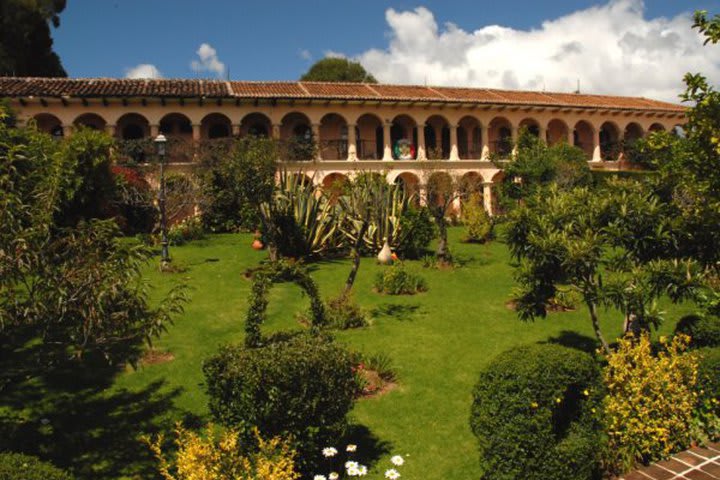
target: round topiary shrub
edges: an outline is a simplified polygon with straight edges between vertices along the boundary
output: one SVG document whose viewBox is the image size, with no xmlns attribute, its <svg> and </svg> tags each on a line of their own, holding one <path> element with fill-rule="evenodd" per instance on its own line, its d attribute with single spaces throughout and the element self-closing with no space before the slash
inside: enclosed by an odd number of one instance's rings
<svg viewBox="0 0 720 480">
<path fill-rule="evenodd" d="M 203 367 L 209 399 L 209 407 L 216 420 L 237 430 L 251 442 L 255 426 L 263 438 L 291 436 L 292 447 L 298 451 L 301 469 L 305 469 L 321 448 L 335 443 L 347 426 L 347 416 L 358 388 L 354 377 L 352 355 L 324 336 L 297 335 L 287 340 L 272 342 L 258 348 L 235 346 L 225 347 L 215 356 L 207 360 Z"/>
<path fill-rule="evenodd" d="M 407 270 L 402 263 L 397 263 L 377 273 L 374 286 L 378 293 L 382 293 L 390 295 L 414 295 L 414 294 L 427 291 L 427 283 L 423 277 Z"/>
<path fill-rule="evenodd" d="M 0 453 L 0 480 L 73 480 L 73 476 L 49 463 L 42 461 L 35 457 L 18 453 Z"/>
<path fill-rule="evenodd" d="M 702 316 L 696 315 L 687 315 L 680 319 L 675 329 L 675 333 L 682 333 L 689 336 L 691 340 L 690 346 L 694 347 L 716 347 L 720 346 L 720 318 L 709 315 Z"/>
<path fill-rule="evenodd" d="M 599 454 L 602 449 L 601 425 L 597 417 L 604 393 L 600 368 L 592 355 L 557 345 L 542 344 L 517 348 L 501 354 L 482 372 L 475 388 L 470 421 L 471 428 L 479 442 L 483 479 L 502 480 L 580 480 L 593 478 L 599 468 Z"/>
</svg>

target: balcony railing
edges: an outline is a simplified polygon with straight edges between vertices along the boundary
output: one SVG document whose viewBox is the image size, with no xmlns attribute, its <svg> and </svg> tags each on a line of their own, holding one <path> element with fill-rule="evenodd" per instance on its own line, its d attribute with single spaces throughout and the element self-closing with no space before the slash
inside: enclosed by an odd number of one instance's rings
<svg viewBox="0 0 720 480">
<path fill-rule="evenodd" d="M 357 143 L 357 155 L 358 159 L 363 160 L 382 160 L 382 150 L 378 151 L 378 145 L 376 141 L 372 140 L 364 140 L 360 139 Z"/>
<path fill-rule="evenodd" d="M 344 139 L 338 140 L 325 140 L 320 142 L 320 148 L 321 158 L 328 160 L 345 160 L 348 156 L 348 141 Z"/>
<path fill-rule="evenodd" d="M 505 157 L 509 156 L 512 152 L 513 146 L 512 140 L 508 139 L 502 139 L 491 142 L 493 148 L 493 152 L 501 156 Z"/>
</svg>

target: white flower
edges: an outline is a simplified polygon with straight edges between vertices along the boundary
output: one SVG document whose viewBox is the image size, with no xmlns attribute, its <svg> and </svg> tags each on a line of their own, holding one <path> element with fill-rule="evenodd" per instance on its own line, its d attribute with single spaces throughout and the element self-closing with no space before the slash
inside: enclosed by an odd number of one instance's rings
<svg viewBox="0 0 720 480">
<path fill-rule="evenodd" d="M 356 452 L 357 448 L 357 445 L 352 444 L 348 444 L 350 445 L 347 445 L 346 450 L 348 452 Z"/>
<path fill-rule="evenodd" d="M 357 462 L 353 461 L 349 461 L 345 463 L 345 468 L 349 470 L 350 469 L 357 469 L 359 465 Z"/>
<path fill-rule="evenodd" d="M 401 476 L 399 472 L 394 469 L 390 469 L 385 472 L 385 478 L 389 479 L 390 480 L 397 480 Z"/>
<path fill-rule="evenodd" d="M 363 476 L 367 475 L 367 467 L 363 465 L 360 465 L 358 469 L 358 476 Z"/>
<path fill-rule="evenodd" d="M 315 475 L 313 478 L 313 480 L 327 480 L 325 476 L 323 475 Z"/>
<path fill-rule="evenodd" d="M 357 462 L 351 461 L 347 461 L 345 465 L 348 476 L 363 476 L 367 475 L 367 467 L 363 465 L 358 464 Z"/>
<path fill-rule="evenodd" d="M 398 455 L 391 457 L 391 463 L 396 466 L 401 466 L 404 464 L 404 460 L 402 456 Z"/>
<path fill-rule="evenodd" d="M 339 478 L 339 474 L 337 472 L 333 472 L 329 474 L 329 480 L 338 480 Z"/>
<path fill-rule="evenodd" d="M 334 447 L 327 447 L 322 450 L 323 457 L 324 456 L 327 458 L 335 456 L 338 452 Z"/>
</svg>

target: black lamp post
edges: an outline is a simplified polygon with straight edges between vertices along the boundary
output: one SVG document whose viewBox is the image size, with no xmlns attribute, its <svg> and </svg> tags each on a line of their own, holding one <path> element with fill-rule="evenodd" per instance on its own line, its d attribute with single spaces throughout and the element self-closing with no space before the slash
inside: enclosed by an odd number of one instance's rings
<svg viewBox="0 0 720 480">
<path fill-rule="evenodd" d="M 161 267 L 167 266 L 165 265 L 170 262 L 168 244 L 166 210 L 166 197 L 165 184 L 164 169 L 166 153 L 166 147 L 167 139 L 162 133 L 153 140 L 156 146 L 156 150 L 160 163 L 160 181 L 158 201 L 160 212 L 161 244 Z"/>
</svg>

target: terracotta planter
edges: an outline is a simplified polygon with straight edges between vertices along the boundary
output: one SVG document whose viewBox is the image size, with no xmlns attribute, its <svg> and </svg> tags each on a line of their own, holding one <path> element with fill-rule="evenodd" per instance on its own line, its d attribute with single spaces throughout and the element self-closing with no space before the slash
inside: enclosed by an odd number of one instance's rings
<svg viewBox="0 0 720 480">
<path fill-rule="evenodd" d="M 256 250 L 260 250 L 264 248 L 264 246 L 262 242 L 258 239 L 257 238 L 252 242 L 251 247 Z"/>
</svg>

